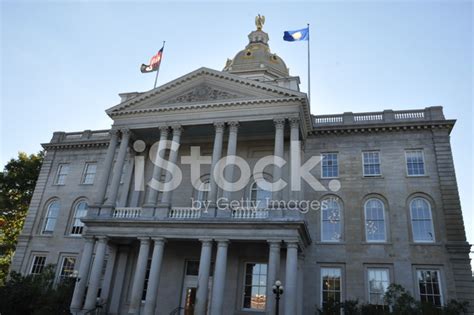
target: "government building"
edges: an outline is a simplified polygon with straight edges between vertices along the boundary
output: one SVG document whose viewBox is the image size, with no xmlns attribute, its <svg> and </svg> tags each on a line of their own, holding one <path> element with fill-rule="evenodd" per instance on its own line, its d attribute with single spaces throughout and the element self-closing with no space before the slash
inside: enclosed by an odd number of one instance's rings
<svg viewBox="0 0 474 315">
<path fill-rule="evenodd" d="M 341 301 L 356 299 L 364 303 L 383 304 L 384 291 L 392 283 L 400 284 L 417 299 L 442 306 L 452 299 L 474 303 L 474 286 L 450 143 L 450 135 L 456 120 L 445 118 L 442 107 L 436 106 L 419 109 L 325 115 L 311 113 L 307 94 L 299 90 L 299 77 L 290 75 L 285 62 L 268 47 L 269 38 L 260 21 L 249 35 L 249 44 L 228 61 L 222 71 L 201 68 L 149 91 L 120 94 L 121 102 L 105 111 L 114 122 L 110 130 L 87 130 L 80 132 L 55 132 L 50 142 L 43 144 L 46 154 L 12 264 L 12 270 L 27 274 L 38 274 L 49 264 L 56 264 L 57 282 L 66 277 L 75 277 L 75 288 L 70 308 L 72 314 L 84 314 L 99 308 L 103 314 L 236 314 L 275 314 L 277 304 L 272 287 L 278 279 L 284 290 L 278 305 L 281 315 L 315 314 L 317 308 L 332 300 Z"/>
</svg>

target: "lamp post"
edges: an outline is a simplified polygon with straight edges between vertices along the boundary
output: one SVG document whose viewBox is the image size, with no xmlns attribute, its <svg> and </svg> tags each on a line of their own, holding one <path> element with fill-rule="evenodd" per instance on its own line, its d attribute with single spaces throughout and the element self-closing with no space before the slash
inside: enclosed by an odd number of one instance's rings
<svg viewBox="0 0 474 315">
<path fill-rule="evenodd" d="M 281 283 L 281 281 L 277 280 L 276 281 L 272 288 L 275 295 L 276 304 L 275 307 L 275 314 L 278 315 L 279 315 L 279 305 L 280 295 L 282 295 L 284 291 L 284 289 Z"/>
</svg>

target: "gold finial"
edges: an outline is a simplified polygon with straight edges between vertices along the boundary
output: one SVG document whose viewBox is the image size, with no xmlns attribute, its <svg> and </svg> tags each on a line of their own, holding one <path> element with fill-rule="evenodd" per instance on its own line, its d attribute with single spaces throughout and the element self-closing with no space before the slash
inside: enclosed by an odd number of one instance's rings
<svg viewBox="0 0 474 315">
<path fill-rule="evenodd" d="M 255 22 L 255 24 L 257 28 L 258 31 L 261 31 L 265 22 L 265 16 L 261 16 L 259 13 L 257 17 L 256 15 Z"/>
</svg>

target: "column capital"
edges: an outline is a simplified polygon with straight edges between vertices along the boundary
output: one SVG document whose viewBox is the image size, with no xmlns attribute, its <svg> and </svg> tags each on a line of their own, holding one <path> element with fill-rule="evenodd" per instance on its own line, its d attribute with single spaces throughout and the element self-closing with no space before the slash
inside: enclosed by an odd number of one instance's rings
<svg viewBox="0 0 474 315">
<path fill-rule="evenodd" d="M 213 240 L 211 239 L 201 239 L 199 240 L 202 244 L 202 246 L 212 246 L 212 244 Z"/>
<path fill-rule="evenodd" d="M 90 235 L 86 235 L 88 236 L 83 236 L 83 240 L 84 239 L 86 243 L 90 243 L 91 242 L 93 243 L 95 241 L 95 237 Z"/>
<path fill-rule="evenodd" d="M 298 248 L 298 241 L 296 240 L 285 240 L 286 246 L 288 248 Z"/>
<path fill-rule="evenodd" d="M 97 236 L 97 241 L 100 243 L 106 243 L 108 241 L 108 237 L 106 236 Z"/>
<path fill-rule="evenodd" d="M 167 125 L 162 125 L 158 126 L 159 131 L 160 129 L 160 134 L 165 134 L 167 135 L 169 131 L 169 126 Z"/>
<path fill-rule="evenodd" d="M 149 237 L 139 236 L 141 237 L 137 237 L 137 238 L 140 242 L 141 246 L 143 244 L 149 244 L 150 242 L 150 237 Z"/>
<path fill-rule="evenodd" d="M 123 128 L 121 129 L 120 130 L 120 131 L 122 135 L 122 137 L 130 137 L 131 133 L 131 132 L 129 128 Z"/>
<path fill-rule="evenodd" d="M 300 119 L 297 117 L 293 117 L 289 118 L 289 119 L 291 127 L 292 128 L 299 128 Z"/>
<path fill-rule="evenodd" d="M 227 247 L 229 243 L 229 240 L 227 239 L 216 239 L 216 240 L 218 247 Z"/>
<path fill-rule="evenodd" d="M 239 122 L 237 121 L 230 121 L 226 123 L 229 125 L 229 131 L 232 132 L 237 132 L 239 126 Z"/>
<path fill-rule="evenodd" d="M 154 241 L 155 245 L 158 244 L 162 244 L 166 243 L 166 239 L 162 237 L 152 237 L 150 238 Z"/>
<path fill-rule="evenodd" d="M 276 249 L 281 247 L 281 240 L 268 240 L 267 242 L 270 246 L 271 249 L 275 248 Z"/>
<path fill-rule="evenodd" d="M 276 129 L 283 129 L 285 124 L 285 118 L 274 118 L 273 121 Z"/>
<path fill-rule="evenodd" d="M 174 124 L 172 125 L 171 126 L 171 127 L 173 131 L 173 135 L 181 135 L 181 134 L 183 130 L 183 129 L 182 125 L 178 124 Z"/>
<path fill-rule="evenodd" d="M 119 130 L 115 128 L 113 128 L 109 130 L 109 135 L 110 133 L 111 137 L 117 137 L 118 135 Z"/>
<path fill-rule="evenodd" d="M 223 132 L 225 127 L 225 122 L 220 121 L 218 122 L 214 122 L 213 124 L 215 128 L 216 133 L 219 132 Z"/>
</svg>

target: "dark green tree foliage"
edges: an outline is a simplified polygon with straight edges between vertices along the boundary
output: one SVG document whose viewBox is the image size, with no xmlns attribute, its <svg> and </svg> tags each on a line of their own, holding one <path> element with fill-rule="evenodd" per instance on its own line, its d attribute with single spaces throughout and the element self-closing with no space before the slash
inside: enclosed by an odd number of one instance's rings
<svg viewBox="0 0 474 315">
<path fill-rule="evenodd" d="M 66 278 L 57 284 L 54 284 L 55 270 L 54 265 L 49 265 L 44 268 L 42 273 L 38 275 L 30 275 L 24 276 L 16 272 L 12 272 L 8 281 L 0 289 L 0 314 L 5 315 L 33 315 L 70 314 L 69 307 L 75 283 L 75 278 Z"/>
<path fill-rule="evenodd" d="M 36 154 L 28 155 L 25 153 L 20 152 L 17 159 L 11 159 L 4 168 L 3 172 L 0 172 L 0 285 L 2 285 L 6 279 L 11 261 L 14 253 L 18 236 L 22 229 L 29 205 L 41 167 L 43 159 L 43 152 Z"/>
</svg>

